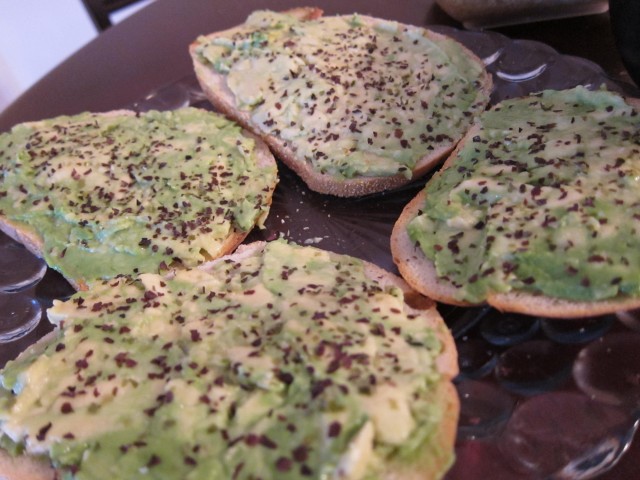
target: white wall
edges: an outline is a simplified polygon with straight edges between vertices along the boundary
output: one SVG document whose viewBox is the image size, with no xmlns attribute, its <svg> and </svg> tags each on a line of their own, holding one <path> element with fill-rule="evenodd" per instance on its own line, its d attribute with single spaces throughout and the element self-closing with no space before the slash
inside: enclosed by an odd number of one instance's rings
<svg viewBox="0 0 640 480">
<path fill-rule="evenodd" d="M 0 0 L 0 111 L 43 76 L 62 61 L 95 37 L 98 33 L 80 0 Z M 114 13 L 111 17 L 113 23 L 117 23 L 130 14 L 153 1 L 145 0 Z"/>
</svg>

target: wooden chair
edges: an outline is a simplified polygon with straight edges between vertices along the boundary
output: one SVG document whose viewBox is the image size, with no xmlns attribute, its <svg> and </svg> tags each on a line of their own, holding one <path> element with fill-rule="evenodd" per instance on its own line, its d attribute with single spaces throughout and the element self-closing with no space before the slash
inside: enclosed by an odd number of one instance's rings
<svg viewBox="0 0 640 480">
<path fill-rule="evenodd" d="M 99 31 L 104 31 L 112 25 L 110 14 L 120 9 L 135 3 L 140 0 L 82 0 L 83 3 L 93 22 Z"/>
</svg>

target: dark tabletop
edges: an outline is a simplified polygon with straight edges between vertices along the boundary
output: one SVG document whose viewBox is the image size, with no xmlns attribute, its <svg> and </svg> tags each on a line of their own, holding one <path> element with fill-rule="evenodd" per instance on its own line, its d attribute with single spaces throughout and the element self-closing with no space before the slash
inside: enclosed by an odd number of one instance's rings
<svg viewBox="0 0 640 480">
<path fill-rule="evenodd" d="M 0 132 L 8 130 L 17 123 L 84 111 L 104 111 L 126 107 L 153 91 L 193 73 L 187 46 L 199 35 L 228 28 L 243 22 L 249 12 L 261 8 L 282 10 L 300 5 L 297 0 L 158 0 L 149 6 L 104 32 L 48 74 L 0 114 Z M 511 38 L 531 39 L 546 43 L 562 53 L 587 58 L 600 65 L 612 79 L 628 83 L 632 82 L 623 65 L 612 34 L 609 14 L 605 14 L 536 23 L 494 29 Z M 441 11 L 432 0 L 317 0 L 312 3 L 324 9 L 326 14 L 357 12 L 418 25 L 442 24 L 457 27 L 461 26 Z M 603 478 L 633 478 L 636 473 L 640 447 L 636 441 L 617 467 Z"/>
</svg>

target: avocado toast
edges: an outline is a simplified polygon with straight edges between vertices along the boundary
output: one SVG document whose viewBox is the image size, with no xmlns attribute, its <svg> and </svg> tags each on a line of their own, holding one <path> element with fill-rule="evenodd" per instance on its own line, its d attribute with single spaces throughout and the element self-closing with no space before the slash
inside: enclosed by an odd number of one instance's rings
<svg viewBox="0 0 640 480">
<path fill-rule="evenodd" d="M 230 479 L 342 478 L 346 479 L 439 478 L 451 463 L 459 405 L 451 380 L 457 372 L 455 345 L 433 302 L 412 291 L 400 278 L 351 257 L 277 241 L 240 246 L 236 253 L 191 270 L 178 270 L 172 275 L 145 274 L 103 283 L 64 302 L 56 302 L 48 315 L 59 328 L 1 371 L 0 427 L 4 449 L 23 456 L 2 458 L 0 469 L 9 479 L 24 478 L 10 468 L 37 462 L 53 475 L 49 462 L 66 478 L 99 480 L 103 478 Z"/>
<path fill-rule="evenodd" d="M 442 302 L 463 305 L 490 304 L 501 310 L 560 318 L 594 316 L 640 306 L 640 196 L 637 182 L 640 169 L 640 117 L 637 110 L 638 102 L 604 90 L 590 91 L 582 87 L 563 91 L 545 91 L 528 97 L 506 100 L 481 116 L 439 172 L 405 209 L 394 227 L 391 243 L 394 260 L 407 282 L 422 293 Z"/>
<path fill-rule="evenodd" d="M 105 113 L 86 113 L 18 125 L 9 132 L 0 135 L 0 228 L 42 257 L 77 288 L 84 290 L 91 282 L 124 274 L 154 272 L 176 266 L 191 267 L 233 251 L 255 225 L 260 224 L 268 213 L 277 180 L 276 163 L 266 145 L 220 115 L 202 109 L 187 108 L 169 112 L 148 112 L 116 111 Z"/>
<path fill-rule="evenodd" d="M 406 184 L 430 171 L 450 152 L 488 102 L 493 82 L 481 60 L 453 39 L 425 29 L 360 15 L 324 16 L 318 8 L 299 8 L 286 12 L 259 11 L 252 13 L 243 25 L 197 38 L 190 49 L 196 74 L 204 92 L 215 107 L 261 137 L 282 161 L 298 174 L 312 190 L 337 196 L 354 197 L 390 189 Z"/>
</svg>

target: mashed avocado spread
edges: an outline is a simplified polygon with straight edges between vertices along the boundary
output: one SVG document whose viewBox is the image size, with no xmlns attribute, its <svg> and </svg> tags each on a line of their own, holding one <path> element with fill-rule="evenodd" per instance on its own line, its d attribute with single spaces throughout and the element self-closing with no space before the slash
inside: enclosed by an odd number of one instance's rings
<svg viewBox="0 0 640 480">
<path fill-rule="evenodd" d="M 433 434 L 442 417 L 439 404 L 433 402 L 434 385 L 441 380 L 434 361 L 441 348 L 439 340 L 420 318 L 405 309 L 402 292 L 397 287 L 383 287 L 366 276 L 359 260 L 280 241 L 269 243 L 263 253 L 245 254 L 241 261 L 221 260 L 195 270 L 178 270 L 172 278 L 149 273 L 110 281 L 52 306 L 50 317 L 58 326 L 46 347 L 33 347 L 1 373 L 0 422 L 4 444 L 50 457 L 67 478 L 101 480 L 144 478 L 169 479 L 377 479 L 385 461 L 426 464 Z"/>
<path fill-rule="evenodd" d="M 451 167 L 438 173 L 426 187 L 426 202 L 421 212 L 408 226 L 409 236 L 435 264 L 439 278 L 456 286 L 460 300 L 481 303 L 489 292 L 527 291 L 575 301 L 594 301 L 628 295 L 640 296 L 640 115 L 617 94 L 578 87 L 567 91 L 546 91 L 530 97 L 510 100 L 481 116 L 477 135 L 465 143 Z"/>
<path fill-rule="evenodd" d="M 475 115 L 483 109 L 489 98 L 479 89 L 485 74 L 481 64 L 472 61 L 457 42 L 433 35 L 423 29 L 384 20 L 369 20 L 359 16 L 322 17 L 316 20 L 300 21 L 289 15 L 260 10 L 252 14 L 243 26 L 227 36 L 201 37 L 195 53 L 218 73 L 226 76 L 227 84 L 235 96 L 236 107 L 249 112 L 253 121 L 262 132 L 284 140 L 317 171 L 341 178 L 404 175 L 409 178 L 417 161 L 440 144 L 448 144 L 461 137 Z"/>
<path fill-rule="evenodd" d="M 83 114 L 16 126 L 10 133 L 0 134 L 0 216 L 41 237 L 44 243 L 43 254 L 48 264 L 57 269 L 67 278 L 86 281 L 137 272 L 157 272 L 162 266 L 177 262 L 189 267 L 220 255 L 220 247 L 232 231 L 247 231 L 268 213 L 268 200 L 277 180 L 276 166 L 262 167 L 258 165 L 254 141 L 241 135 L 239 127 L 220 116 L 203 110 L 189 108 L 170 112 L 149 112 L 138 115 L 117 115 Z"/>
</svg>

